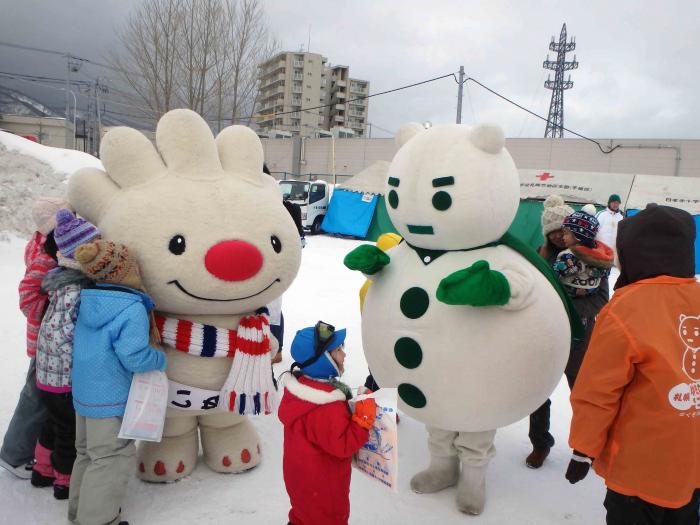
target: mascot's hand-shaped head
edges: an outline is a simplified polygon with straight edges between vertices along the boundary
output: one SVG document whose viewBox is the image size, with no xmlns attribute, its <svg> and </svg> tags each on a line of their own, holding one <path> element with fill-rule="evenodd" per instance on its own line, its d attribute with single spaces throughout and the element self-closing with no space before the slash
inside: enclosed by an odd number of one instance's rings
<svg viewBox="0 0 700 525">
<path fill-rule="evenodd" d="M 158 123 L 156 134 L 157 150 L 141 132 L 125 127 L 113 129 L 103 139 L 100 152 L 105 172 L 91 168 L 78 171 L 69 181 L 69 199 L 79 213 L 100 226 L 105 238 L 127 245 L 138 258 L 146 288 L 162 312 L 187 315 L 238 314 L 253 311 L 277 298 L 290 286 L 300 266 L 301 248 L 295 225 L 284 207 L 276 181 L 262 172 L 263 158 L 262 145 L 253 131 L 243 126 L 232 126 L 221 131 L 215 140 L 203 118 L 189 110 L 179 109 L 166 113 Z"/>
</svg>

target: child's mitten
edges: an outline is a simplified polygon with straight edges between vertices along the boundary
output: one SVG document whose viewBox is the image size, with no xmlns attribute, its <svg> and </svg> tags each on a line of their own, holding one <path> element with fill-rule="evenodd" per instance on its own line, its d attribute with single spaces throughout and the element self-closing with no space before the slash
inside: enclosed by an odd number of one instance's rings
<svg viewBox="0 0 700 525">
<path fill-rule="evenodd" d="M 377 406 L 375 400 L 370 398 L 355 402 L 355 411 L 351 419 L 360 426 L 368 430 L 373 426 L 376 415 L 376 410 Z"/>
</svg>

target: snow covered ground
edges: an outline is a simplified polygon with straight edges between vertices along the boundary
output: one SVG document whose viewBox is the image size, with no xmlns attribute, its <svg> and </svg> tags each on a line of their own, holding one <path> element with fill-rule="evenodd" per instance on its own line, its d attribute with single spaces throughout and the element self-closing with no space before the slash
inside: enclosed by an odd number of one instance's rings
<svg viewBox="0 0 700 525">
<path fill-rule="evenodd" d="M 427 464 L 426 434 L 422 425 L 406 416 L 402 417 L 399 427 L 400 491 L 396 495 L 358 472 L 354 472 L 351 490 L 351 524 L 415 524 L 438 523 L 445 525 L 468 523 L 499 525 L 595 524 L 604 522 L 604 484 L 594 473 L 573 487 L 563 477 L 571 453 L 566 443 L 571 414 L 566 383 L 563 379 L 552 397 L 552 432 L 558 442 L 541 470 L 526 469 L 524 458 L 530 451 L 527 419 L 499 431 L 496 440 L 498 452 L 489 469 L 487 481 L 488 501 L 483 515 L 475 518 L 458 513 L 454 504 L 454 488 L 432 495 L 418 495 L 410 492 L 410 477 Z M 225 524 L 268 525 L 285 523 L 289 504 L 282 478 L 282 428 L 275 416 L 255 419 L 264 447 L 263 463 L 251 472 L 241 475 L 217 475 L 200 464 L 191 476 L 177 483 L 165 485 L 145 484 L 133 477 L 122 514 L 133 525 Z M 342 259 L 358 242 L 324 237 L 312 237 L 304 251 L 300 274 L 284 299 L 287 347 L 297 329 L 321 319 L 348 329 L 346 372 L 344 379 L 353 388 L 363 383 L 367 372 L 361 345 L 358 292 L 363 280 L 358 274 L 344 270 Z M 0 329 L 3 361 L 0 367 L 0 433 L 4 434 L 22 385 L 28 361 L 24 352 L 24 320 L 17 307 L 17 284 L 23 273 L 23 240 L 10 235 L 8 241 L 0 241 Z M 67 503 L 54 500 L 51 489 L 35 489 L 26 481 L 17 480 L 0 469 L 0 525 L 66 524 Z M 291 364 L 287 353 L 284 363 L 276 366 L 278 374 Z"/>
</svg>

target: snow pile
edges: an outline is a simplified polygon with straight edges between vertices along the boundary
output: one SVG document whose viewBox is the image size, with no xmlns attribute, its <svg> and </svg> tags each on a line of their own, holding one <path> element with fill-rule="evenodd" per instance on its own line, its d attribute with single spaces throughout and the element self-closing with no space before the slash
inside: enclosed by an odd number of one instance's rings
<svg viewBox="0 0 700 525">
<path fill-rule="evenodd" d="M 69 175 L 81 168 L 86 167 L 92 167 L 103 169 L 101 161 L 92 155 L 79 151 L 67 149 L 50 147 L 42 145 L 13 134 L 4 132 L 0 132 L 0 145 L 3 145 L 9 152 L 16 152 L 39 160 L 49 165 L 53 171 Z"/>
<path fill-rule="evenodd" d="M 101 162 L 93 156 L 81 152 L 44 146 L 12 134 L 0 132 L 0 232 L 11 232 L 29 236 L 34 229 L 31 213 L 31 207 L 33 200 L 40 196 L 65 196 L 66 191 L 65 181 L 68 175 L 83 167 L 103 168 Z"/>
</svg>

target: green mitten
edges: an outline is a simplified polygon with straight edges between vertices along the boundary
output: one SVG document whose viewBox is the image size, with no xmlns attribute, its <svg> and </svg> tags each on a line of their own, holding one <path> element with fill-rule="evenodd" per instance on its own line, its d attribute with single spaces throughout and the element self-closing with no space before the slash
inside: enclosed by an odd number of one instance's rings
<svg viewBox="0 0 700 525">
<path fill-rule="evenodd" d="M 344 261 L 345 266 L 351 270 L 357 270 L 369 275 L 375 274 L 390 262 L 390 257 L 380 249 L 373 245 L 361 245 L 345 256 Z"/>
<path fill-rule="evenodd" d="M 446 304 L 453 305 L 486 306 L 500 306 L 508 303 L 511 293 L 510 286 L 504 274 L 490 269 L 488 262 L 482 260 L 476 262 L 468 268 L 452 273 L 441 281 L 436 294 L 438 300 Z"/>
</svg>

